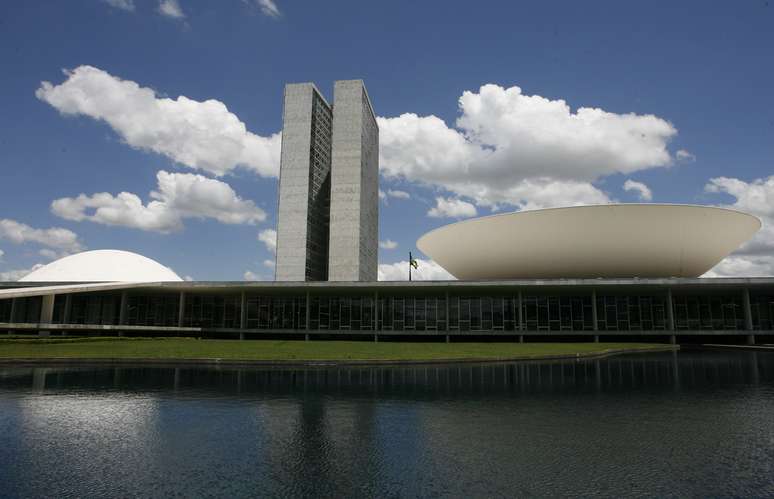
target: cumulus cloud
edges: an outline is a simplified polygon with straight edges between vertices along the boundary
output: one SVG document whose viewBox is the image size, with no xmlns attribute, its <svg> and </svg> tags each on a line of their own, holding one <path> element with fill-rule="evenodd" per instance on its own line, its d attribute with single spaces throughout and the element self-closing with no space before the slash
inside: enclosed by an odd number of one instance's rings
<svg viewBox="0 0 774 499">
<path fill-rule="evenodd" d="M 272 280 L 273 277 L 262 274 L 254 272 L 250 270 L 246 270 L 243 275 L 243 279 L 247 281 L 265 281 Z"/>
<path fill-rule="evenodd" d="M 279 133 L 264 138 L 247 131 L 245 124 L 220 101 L 212 99 L 201 102 L 182 96 L 173 99 L 159 97 L 152 88 L 143 87 L 132 81 L 121 79 L 93 66 L 80 66 L 72 71 L 65 70 L 66 80 L 58 85 L 43 81 L 35 94 L 37 98 L 49 104 L 65 115 L 83 115 L 105 122 L 131 147 L 164 155 L 181 164 L 220 176 L 238 167 L 248 168 L 265 177 L 278 176 L 281 138 Z"/>
<path fill-rule="evenodd" d="M 262 262 L 265 267 L 266 267 L 273 270 L 275 266 L 275 260 L 271 259 L 266 259 Z"/>
<path fill-rule="evenodd" d="M 400 190 L 391 190 L 391 189 L 387 191 L 387 195 L 390 197 L 398 199 L 410 199 L 411 196 L 408 192 Z"/>
<path fill-rule="evenodd" d="M 121 10 L 130 11 L 135 11 L 135 5 L 133 0 L 103 0 L 103 2 L 113 7 Z"/>
<path fill-rule="evenodd" d="M 37 229 L 30 226 L 11 219 L 0 219 L 0 239 L 8 240 L 15 244 L 34 243 L 56 250 L 57 256 L 61 256 L 82 251 L 84 248 L 78 238 L 77 234 L 68 229 L 57 227 L 45 229 Z"/>
<path fill-rule="evenodd" d="M 273 0 L 257 0 L 257 3 L 261 10 L 263 14 L 272 17 L 277 18 L 281 16 L 281 13 Z"/>
<path fill-rule="evenodd" d="M 454 277 L 434 261 L 422 259 L 416 259 L 419 268 L 412 270 L 412 279 L 417 280 L 454 280 Z M 404 281 L 408 280 L 408 260 L 402 261 L 390 264 L 379 264 L 378 269 L 378 281 Z"/>
<path fill-rule="evenodd" d="M 4 282 L 17 281 L 23 277 L 36 270 L 44 266 L 43 264 L 39 263 L 34 265 L 30 268 L 24 269 L 18 269 L 0 272 L 0 282 Z"/>
<path fill-rule="evenodd" d="M 265 229 L 260 231 L 258 236 L 258 240 L 264 243 L 267 249 L 272 253 L 276 253 L 277 239 L 277 234 L 276 230 L 272 229 Z"/>
<path fill-rule="evenodd" d="M 631 191 L 635 192 L 640 200 L 645 201 L 652 201 L 652 192 L 650 188 L 644 183 L 627 179 L 623 186 L 624 190 L 628 192 Z"/>
<path fill-rule="evenodd" d="M 379 188 L 379 199 L 388 205 L 389 198 L 400 199 L 410 199 L 411 195 L 406 191 L 389 189 L 386 192 Z"/>
<path fill-rule="evenodd" d="M 396 242 L 389 239 L 383 241 L 379 241 L 379 246 L 381 249 L 390 250 L 397 248 L 398 245 L 397 242 Z M 1 253 L 0 256 L 2 256 Z"/>
<path fill-rule="evenodd" d="M 477 215 L 476 207 L 470 203 L 460 199 L 436 197 L 436 206 L 430 209 L 427 213 L 428 216 L 436 218 L 466 218 L 473 217 Z"/>
<path fill-rule="evenodd" d="M 595 108 L 579 108 L 574 113 L 565 101 L 523 94 L 519 87 L 506 88 L 489 84 L 481 87 L 478 92 L 465 91 L 459 101 L 460 115 L 453 129 L 437 116 L 421 116 L 411 113 L 392 118 L 378 117 L 380 129 L 380 159 L 382 174 L 389 178 L 402 178 L 442 188 L 475 201 L 477 205 L 490 206 L 505 204 L 520 207 L 545 203 L 545 192 L 539 194 L 539 200 L 534 200 L 527 187 L 530 182 L 546 186 L 555 182 L 553 189 L 573 190 L 576 201 L 581 192 L 591 197 L 582 202 L 597 202 L 605 196 L 590 183 L 613 173 L 626 174 L 649 168 L 669 166 L 673 160 L 666 146 L 677 131 L 668 121 L 652 115 L 618 114 Z M 553 203 L 564 204 L 561 199 L 552 199 Z"/>
<path fill-rule="evenodd" d="M 3 257 L 5 253 L 4 252 L 1 248 L 0 250 L 0 262 L 4 261 L 3 260 Z"/>
<path fill-rule="evenodd" d="M 734 198 L 734 202 L 724 206 L 750 213 L 760 218 L 762 222 L 762 228 L 752 239 L 738 250 L 721 262 L 709 272 L 707 276 L 769 276 L 774 275 L 774 175 L 749 182 L 734 178 L 722 177 L 713 178 L 705 185 L 705 191 L 709 193 L 720 193 L 729 195 Z"/>
<path fill-rule="evenodd" d="M 177 0 L 160 0 L 158 7 L 158 12 L 164 16 L 173 18 L 177 19 L 181 19 L 185 17 L 185 15 L 182 10 Z"/>
<path fill-rule="evenodd" d="M 251 201 L 240 198 L 229 185 L 221 181 L 194 174 L 172 173 L 160 170 L 157 174 L 158 190 L 150 193 L 151 201 L 146 204 L 134 193 L 122 192 L 115 196 L 108 193 L 97 193 L 90 196 L 82 194 L 75 198 L 61 198 L 52 202 L 51 210 L 55 215 L 69 220 L 80 221 L 86 220 L 106 225 L 131 227 L 143 230 L 165 233 L 182 230 L 184 218 L 213 219 L 226 224 L 253 224 L 266 220 L 266 213 Z"/>
<path fill-rule="evenodd" d="M 686 150 L 682 149 L 680 149 L 675 154 L 677 159 L 681 161 L 690 162 L 695 161 L 696 157 L 691 153 Z"/>
</svg>

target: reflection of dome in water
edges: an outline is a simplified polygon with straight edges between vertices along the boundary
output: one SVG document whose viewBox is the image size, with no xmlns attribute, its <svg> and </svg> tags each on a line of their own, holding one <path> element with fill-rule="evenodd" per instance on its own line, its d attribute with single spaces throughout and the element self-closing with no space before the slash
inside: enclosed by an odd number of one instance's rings
<svg viewBox="0 0 774 499">
<path fill-rule="evenodd" d="M 151 259 L 135 253 L 118 250 L 93 250 L 79 253 L 62 258 L 37 269 L 19 280 L 22 281 L 47 282 L 149 282 L 182 281 L 182 279 L 170 269 Z"/>
<path fill-rule="evenodd" d="M 733 210 L 703 206 L 654 204 L 612 204 L 605 205 L 547 209 L 486 216 L 450 224 L 426 233 L 417 241 L 417 247 L 457 278 L 465 280 L 516 279 L 663 277 L 697 277 L 709 270 L 726 256 L 752 237 L 762 225 L 755 216 Z"/>
</svg>

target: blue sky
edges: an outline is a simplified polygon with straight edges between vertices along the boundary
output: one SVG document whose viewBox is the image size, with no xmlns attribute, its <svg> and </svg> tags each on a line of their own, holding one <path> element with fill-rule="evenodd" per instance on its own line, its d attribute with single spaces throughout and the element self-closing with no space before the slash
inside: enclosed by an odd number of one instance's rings
<svg viewBox="0 0 774 499">
<path fill-rule="evenodd" d="M 382 189 L 380 239 L 397 245 L 380 251 L 383 278 L 401 278 L 408 251 L 416 253 L 415 240 L 433 227 L 476 214 L 574 204 L 641 201 L 729 205 L 756 214 L 765 226 L 752 242 L 717 266 L 712 275 L 774 275 L 774 7 L 769 1 L 713 2 L 316 2 L 252 0 L 86 0 L 58 2 L 26 1 L 0 3 L 0 280 L 16 278 L 35 265 L 81 249 L 116 248 L 139 252 L 197 280 L 268 279 L 274 255 L 258 235 L 276 225 L 276 170 L 284 83 L 313 80 L 330 98 L 334 79 L 364 78 L 380 122 Z M 441 277 L 444 273 L 430 261 L 422 261 L 423 277 Z"/>
</svg>

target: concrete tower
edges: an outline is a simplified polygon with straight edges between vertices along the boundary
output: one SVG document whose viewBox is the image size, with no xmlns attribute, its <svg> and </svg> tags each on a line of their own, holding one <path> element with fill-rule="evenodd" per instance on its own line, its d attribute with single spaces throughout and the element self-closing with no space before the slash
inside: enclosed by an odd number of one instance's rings
<svg viewBox="0 0 774 499">
<path fill-rule="evenodd" d="M 331 182 L 329 266 L 328 279 L 332 281 L 376 281 L 378 260 L 378 160 L 379 134 L 374 112 L 362 80 L 335 81 L 334 99 Z"/>
<path fill-rule="evenodd" d="M 324 281 L 328 279 L 328 261 L 330 193 L 332 109 L 313 83 L 286 84 L 284 93 L 283 124 L 277 233 L 277 246 L 275 279 L 279 281 Z"/>
<path fill-rule="evenodd" d="M 378 126 L 362 80 L 347 80 L 334 82 L 334 106 L 330 107 L 313 83 L 289 84 L 285 86 L 277 236 L 277 259 L 275 277 L 277 281 L 376 281 L 378 250 Z"/>
</svg>

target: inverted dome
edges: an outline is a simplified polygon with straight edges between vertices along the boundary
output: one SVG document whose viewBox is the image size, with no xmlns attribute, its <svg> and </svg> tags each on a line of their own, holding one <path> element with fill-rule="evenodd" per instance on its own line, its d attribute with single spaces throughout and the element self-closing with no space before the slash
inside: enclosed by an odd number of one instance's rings
<svg viewBox="0 0 774 499">
<path fill-rule="evenodd" d="M 180 277 L 170 269 L 151 259 L 135 253 L 118 250 L 94 250 L 71 255 L 52 262 L 34 271 L 19 280 L 22 281 L 47 282 L 152 282 L 183 281 Z"/>
<path fill-rule="evenodd" d="M 699 277 L 754 235 L 761 227 L 760 221 L 752 215 L 723 208 L 686 205 L 648 204 L 612 204 L 547 209 L 494 215 L 467 220 L 447 225 L 426 233 L 417 242 L 417 247 L 458 279 L 469 280 L 501 279 L 659 277 Z"/>
</svg>

